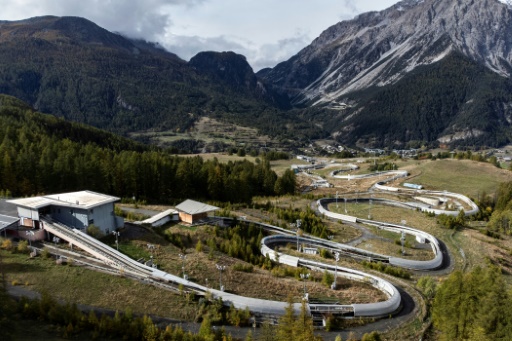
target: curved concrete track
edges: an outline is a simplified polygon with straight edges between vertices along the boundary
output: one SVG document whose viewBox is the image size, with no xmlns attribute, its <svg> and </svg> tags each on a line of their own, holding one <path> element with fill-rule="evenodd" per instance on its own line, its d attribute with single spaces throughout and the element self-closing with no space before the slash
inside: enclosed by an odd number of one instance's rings
<svg viewBox="0 0 512 341">
<path fill-rule="evenodd" d="M 432 260 L 422 261 L 412 260 L 378 254 L 347 245 L 309 236 L 298 237 L 288 230 L 267 224 L 245 221 L 245 223 L 254 223 L 274 234 L 262 239 L 261 246 L 261 252 L 275 261 L 292 266 L 332 272 L 352 280 L 368 282 L 386 295 L 387 299 L 382 302 L 359 304 L 308 304 L 309 313 L 322 315 L 331 314 L 346 316 L 371 317 L 388 316 L 398 311 L 403 303 L 399 290 L 391 283 L 378 276 L 355 270 L 314 261 L 274 251 L 274 246 L 298 242 L 318 248 L 322 248 L 341 253 L 354 258 L 375 261 L 379 261 L 405 268 L 422 271 L 435 269 L 443 264 L 443 254 L 438 240 L 428 233 L 405 226 L 369 220 L 364 220 L 351 216 L 330 212 L 327 205 L 336 199 L 321 199 L 317 201 L 317 209 L 323 214 L 331 218 L 349 222 L 374 225 L 379 228 L 399 233 L 403 232 L 415 236 L 418 241 L 426 242 L 432 247 L 433 255 Z M 115 250 L 80 231 L 72 229 L 53 221 L 45 220 L 44 227 L 47 231 L 79 247 L 98 258 L 112 267 L 151 282 L 170 283 L 183 286 L 184 290 L 189 290 L 201 294 L 211 292 L 214 297 L 221 297 L 226 304 L 233 304 L 236 308 L 243 309 L 247 308 L 255 314 L 270 316 L 279 316 L 284 313 L 287 303 L 246 297 L 208 288 L 175 275 L 171 274 L 149 267 L 134 260 Z M 383 174 L 390 174 L 391 178 L 374 186 L 376 190 L 385 190 L 390 191 L 391 187 L 383 186 L 386 182 L 405 176 L 406 172 L 396 171 L 384 173 L 364 175 L 364 177 L 379 176 Z M 296 311 L 300 311 L 301 304 L 297 303 L 293 306 Z M 453 197 L 461 198 L 465 196 L 449 193 Z M 441 192 L 445 197 L 447 192 Z M 221 218 L 226 220 L 230 218 Z"/>
<path fill-rule="evenodd" d="M 272 301 L 241 296 L 205 287 L 177 276 L 147 266 L 132 259 L 78 230 L 69 228 L 57 222 L 44 219 L 44 229 L 51 233 L 79 247 L 99 259 L 108 265 L 132 276 L 138 276 L 147 280 L 182 285 L 185 290 L 190 290 L 202 294 L 210 292 L 216 297 L 221 297 L 226 304 L 232 304 L 237 308 L 242 309 L 249 308 L 253 313 L 270 316 L 279 316 L 283 314 L 288 303 L 284 302 Z M 279 255 L 279 262 L 292 266 L 297 266 L 334 272 L 349 279 L 368 282 L 381 291 L 389 298 L 385 301 L 376 303 L 339 305 L 335 304 L 314 304 L 308 305 L 310 312 L 319 313 L 328 313 L 347 316 L 371 317 L 386 316 L 397 311 L 401 303 L 400 295 L 397 289 L 389 282 L 379 277 L 359 271 L 335 266 L 283 254 Z M 296 237 L 290 235 L 290 231 L 266 224 L 259 225 L 278 234 L 264 238 L 262 242 L 262 252 L 269 255 L 275 260 L 276 254 L 270 247 L 278 243 L 296 242 Z M 318 238 L 308 237 L 301 237 L 300 242 L 338 250 L 341 244 L 333 243 Z M 299 312 L 301 304 L 297 303 L 293 307 Z"/>
<path fill-rule="evenodd" d="M 415 198 L 421 198 L 425 196 L 424 200 L 433 199 L 443 203 L 451 200 L 459 204 L 456 209 L 448 210 L 435 208 L 430 204 L 417 200 L 413 202 L 399 202 L 400 205 L 413 209 L 418 209 L 424 212 L 433 213 L 437 215 L 442 214 L 453 216 L 457 216 L 462 208 L 466 216 L 470 216 L 479 212 L 478 206 L 469 198 L 461 194 L 444 191 L 435 191 L 419 189 L 400 188 L 385 185 L 398 179 L 405 178 L 409 175 L 407 171 L 398 170 L 354 175 L 336 175 L 341 172 L 358 169 L 358 166 L 351 164 L 346 164 L 345 167 L 341 168 L 330 173 L 331 177 L 339 179 L 345 179 L 349 180 L 364 179 L 375 177 L 389 176 L 389 177 L 376 183 L 369 189 L 393 193 L 401 193 L 415 196 Z"/>
</svg>

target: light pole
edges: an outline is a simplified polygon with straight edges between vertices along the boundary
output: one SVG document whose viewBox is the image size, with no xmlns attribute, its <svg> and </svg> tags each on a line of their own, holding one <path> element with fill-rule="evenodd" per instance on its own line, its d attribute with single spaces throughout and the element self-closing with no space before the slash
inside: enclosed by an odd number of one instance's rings
<svg viewBox="0 0 512 341">
<path fill-rule="evenodd" d="M 336 191 L 336 207 L 338 210 L 338 191 Z"/>
<path fill-rule="evenodd" d="M 27 238 L 29 241 L 30 250 L 32 248 L 31 245 L 31 240 L 34 235 L 34 232 L 32 231 L 26 231 Z"/>
<path fill-rule="evenodd" d="M 335 271 L 334 280 L 331 286 L 331 289 L 335 290 L 337 287 L 337 272 L 338 262 L 340 258 L 340 254 L 339 252 L 335 252 L 334 254 L 336 262 L 336 263 Z"/>
<path fill-rule="evenodd" d="M 405 243 L 405 234 L 402 230 L 401 235 L 401 239 L 400 237 L 402 250 L 402 255 L 405 255 L 404 245 Z"/>
<path fill-rule="evenodd" d="M 372 201 L 373 197 L 373 193 L 370 191 L 369 205 L 369 209 L 368 218 L 370 221 L 372 218 L 371 213 Z"/>
<path fill-rule="evenodd" d="M 299 241 L 299 233 L 302 221 L 300 220 L 302 219 L 297 219 L 296 222 L 297 232 L 296 230 L 297 242 L 297 251 L 300 252 Z"/>
<path fill-rule="evenodd" d="M 185 261 L 187 256 L 184 254 L 179 254 L 180 259 L 182 259 L 182 267 L 183 277 L 186 281 L 188 278 L 188 277 L 185 273 Z"/>
<path fill-rule="evenodd" d="M 220 291 L 224 291 L 224 286 L 222 284 L 222 272 L 226 270 L 227 266 L 223 265 L 216 264 L 216 268 L 218 269 L 220 274 L 219 281 Z"/>
<path fill-rule="evenodd" d="M 117 252 L 119 250 L 119 246 L 118 237 L 120 236 L 120 232 L 116 231 L 112 231 L 112 233 L 115 237 L 115 240 Z"/>
<path fill-rule="evenodd" d="M 308 301 L 308 296 L 306 292 L 306 280 L 309 278 L 310 274 L 311 273 L 302 273 L 301 272 L 300 277 L 303 281 L 303 285 L 304 293 L 303 300 Z"/>
<path fill-rule="evenodd" d="M 153 244 L 147 244 L 147 248 L 149 249 L 151 253 L 150 257 L 151 261 L 151 266 L 154 267 L 153 260 L 153 250 L 155 249 L 155 245 Z"/>
<path fill-rule="evenodd" d="M 347 199 L 345 196 L 344 200 L 345 204 L 345 213 L 346 215 L 348 211 L 347 210 Z"/>
</svg>

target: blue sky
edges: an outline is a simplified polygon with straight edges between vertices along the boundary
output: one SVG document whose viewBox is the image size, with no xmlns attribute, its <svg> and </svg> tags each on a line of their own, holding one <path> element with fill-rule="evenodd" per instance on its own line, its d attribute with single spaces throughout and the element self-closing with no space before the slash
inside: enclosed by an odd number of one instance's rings
<svg viewBox="0 0 512 341">
<path fill-rule="evenodd" d="M 153 0 L 0 0 L 0 20 L 18 20 L 40 15 L 75 16 L 84 17 L 109 30 L 159 43 L 168 50 L 187 60 L 200 51 L 232 51 L 245 55 L 255 72 L 264 67 L 273 67 L 279 62 L 286 60 L 306 46 L 324 30 L 340 21 L 351 19 L 358 14 L 374 10 L 382 10 L 398 2 L 398 0 Z"/>
</svg>

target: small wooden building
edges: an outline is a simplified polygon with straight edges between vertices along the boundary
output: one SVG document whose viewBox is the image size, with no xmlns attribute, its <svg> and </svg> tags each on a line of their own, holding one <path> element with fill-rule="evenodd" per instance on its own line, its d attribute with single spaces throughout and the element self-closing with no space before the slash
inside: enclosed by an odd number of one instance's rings
<svg viewBox="0 0 512 341">
<path fill-rule="evenodd" d="M 189 199 L 176 206 L 176 210 L 179 212 L 179 216 L 180 220 L 186 223 L 191 224 L 195 224 L 202 220 L 206 219 L 211 216 L 213 216 L 214 211 L 218 210 L 220 208 Z"/>
</svg>

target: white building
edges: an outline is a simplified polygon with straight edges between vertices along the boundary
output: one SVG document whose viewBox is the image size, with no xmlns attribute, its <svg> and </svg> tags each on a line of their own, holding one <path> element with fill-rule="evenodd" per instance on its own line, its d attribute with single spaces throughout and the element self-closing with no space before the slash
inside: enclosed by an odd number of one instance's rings
<svg viewBox="0 0 512 341">
<path fill-rule="evenodd" d="M 18 216 L 20 219 L 20 225 L 31 228 L 37 229 L 42 228 L 40 220 L 45 217 L 52 219 L 72 228 L 81 229 L 85 229 L 90 225 L 94 225 L 100 228 L 103 232 L 107 234 L 124 225 L 124 219 L 114 215 L 114 203 L 120 200 L 119 198 L 90 191 L 75 192 L 18 199 L 6 201 L 17 206 Z"/>
</svg>

